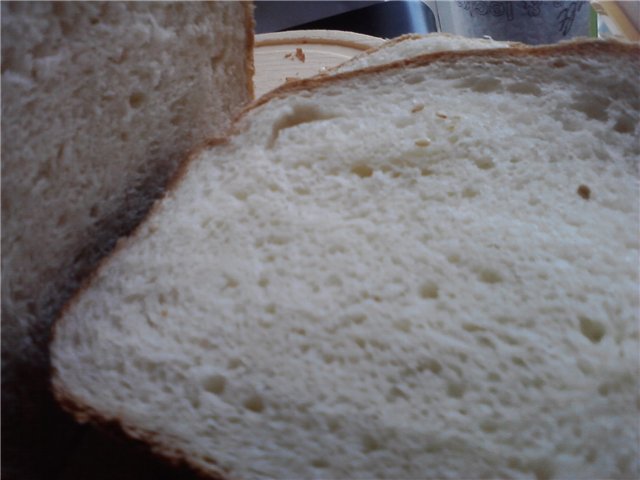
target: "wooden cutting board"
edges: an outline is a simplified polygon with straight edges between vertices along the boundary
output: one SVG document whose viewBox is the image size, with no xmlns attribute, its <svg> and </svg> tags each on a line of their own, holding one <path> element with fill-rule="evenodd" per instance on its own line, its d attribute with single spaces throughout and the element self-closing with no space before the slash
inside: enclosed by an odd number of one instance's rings
<svg viewBox="0 0 640 480">
<path fill-rule="evenodd" d="M 354 56 L 364 51 L 377 46 L 385 41 L 381 38 L 350 32 L 327 30 L 300 30 L 256 35 L 255 39 L 254 60 L 255 68 L 254 85 L 256 98 L 291 79 L 298 79 L 312 76 L 329 67 L 335 66 L 348 60 Z"/>
</svg>

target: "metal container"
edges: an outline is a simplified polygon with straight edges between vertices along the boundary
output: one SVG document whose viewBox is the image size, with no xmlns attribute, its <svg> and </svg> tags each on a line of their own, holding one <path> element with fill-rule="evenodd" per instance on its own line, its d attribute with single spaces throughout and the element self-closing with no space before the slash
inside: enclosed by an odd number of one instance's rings
<svg viewBox="0 0 640 480">
<path fill-rule="evenodd" d="M 434 13 L 438 27 L 438 31 L 451 33 L 469 37 L 479 37 L 488 36 L 496 40 L 518 41 L 528 44 L 549 44 L 576 37 L 589 35 L 590 5 L 588 1 L 438 1 L 425 1 Z"/>
</svg>

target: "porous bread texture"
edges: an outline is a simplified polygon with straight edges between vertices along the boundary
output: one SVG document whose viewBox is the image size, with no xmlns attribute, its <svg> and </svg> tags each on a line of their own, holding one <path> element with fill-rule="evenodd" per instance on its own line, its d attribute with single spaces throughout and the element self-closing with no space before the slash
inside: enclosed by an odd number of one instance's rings
<svg viewBox="0 0 640 480">
<path fill-rule="evenodd" d="M 223 2 L 164 3 L 144 2 L 2 2 L 2 350 L 3 454 L 12 450 L 33 453 L 34 446 L 17 445 L 17 439 L 29 439 L 52 422 L 41 418 L 49 368 L 46 349 L 51 321 L 86 272 L 113 247 L 116 237 L 130 231 L 160 194 L 168 178 L 188 152 L 212 136 L 221 136 L 240 109 L 252 98 L 252 11 L 249 3 Z M 22 420 L 44 425 L 41 429 L 23 426 Z M 8 456 L 3 455 L 3 473 L 14 475 L 5 468 Z M 64 443 L 62 433 L 56 442 Z"/>
<path fill-rule="evenodd" d="M 91 253 L 86 250 L 104 248 L 105 240 L 113 236 L 111 228 L 122 223 L 130 228 L 141 211 L 153 198 L 188 150 L 214 135 L 221 135 L 238 109 L 250 99 L 251 84 L 248 28 L 250 20 L 245 7 L 232 2 L 180 4 L 78 2 L 80 3 L 2 3 L 2 109 L 3 121 L 2 164 L 3 268 L 2 286 L 3 336 L 12 348 L 27 340 L 30 325 L 42 314 L 59 305 L 59 299 Z"/>
<path fill-rule="evenodd" d="M 638 367 L 639 155 L 638 47 L 588 41 L 556 47 L 437 54 L 394 66 L 297 83 L 264 98 L 239 121 L 236 135 L 197 154 L 182 177 L 131 239 L 126 238 L 56 325 L 52 347 L 55 395 L 81 420 L 116 420 L 134 437 L 146 439 L 167 456 L 182 457 L 204 472 L 239 478 L 623 478 L 638 476 Z"/>
<path fill-rule="evenodd" d="M 332 69 L 328 69 L 326 73 L 342 73 L 372 66 L 384 64 L 420 55 L 444 51 L 453 51 L 479 49 L 508 48 L 519 44 L 511 42 L 496 41 L 489 38 L 470 38 L 443 33 L 435 33 L 425 35 L 409 34 L 387 41 L 381 45 L 356 56 Z"/>
</svg>

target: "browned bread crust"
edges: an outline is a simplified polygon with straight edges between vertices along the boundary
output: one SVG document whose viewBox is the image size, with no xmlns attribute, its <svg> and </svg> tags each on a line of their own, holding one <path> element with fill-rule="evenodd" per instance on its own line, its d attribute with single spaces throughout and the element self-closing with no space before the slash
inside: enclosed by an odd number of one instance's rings
<svg viewBox="0 0 640 480">
<path fill-rule="evenodd" d="M 227 137 L 211 140 L 193 151 L 186 157 L 171 180 L 165 196 L 170 195 L 187 172 L 191 163 L 203 149 L 224 143 L 244 128 L 243 119 L 253 110 L 259 108 L 274 99 L 284 97 L 296 92 L 310 91 L 322 86 L 347 82 L 357 77 L 382 74 L 398 69 L 408 69 L 439 62 L 452 63 L 477 58 L 487 64 L 509 62 L 516 64 L 525 64 L 530 57 L 561 57 L 565 55 L 576 55 L 587 58 L 595 52 L 600 52 L 636 60 L 640 54 L 640 45 L 609 41 L 575 41 L 557 45 L 536 47 L 518 47 L 510 49 L 445 52 L 432 53 L 409 59 L 404 59 L 388 64 L 332 76 L 319 76 L 285 84 L 253 102 L 239 114 Z M 127 424 L 123 419 L 108 420 L 102 414 L 74 398 L 72 394 L 54 385 L 52 390 L 59 403 L 80 422 L 88 422 L 113 428 L 126 435 L 148 444 L 153 452 L 161 456 L 171 463 L 182 463 L 193 466 L 185 453 L 178 449 L 168 450 L 167 446 L 159 443 L 152 432 L 142 430 Z M 94 272 L 94 275 L 108 264 L 111 258 L 136 238 L 141 227 L 158 207 L 157 203 L 148 213 L 146 219 L 126 238 L 120 240 L 109 257 L 105 258 Z M 79 298 L 92 282 L 92 276 L 88 276 L 82 287 L 66 305 L 54 326 L 53 339 L 57 325 L 65 321 L 65 312 Z M 227 478 L 228 473 L 221 470 L 213 478 L 221 480 Z M 51 373 L 52 378 L 58 376 L 55 367 Z"/>
</svg>

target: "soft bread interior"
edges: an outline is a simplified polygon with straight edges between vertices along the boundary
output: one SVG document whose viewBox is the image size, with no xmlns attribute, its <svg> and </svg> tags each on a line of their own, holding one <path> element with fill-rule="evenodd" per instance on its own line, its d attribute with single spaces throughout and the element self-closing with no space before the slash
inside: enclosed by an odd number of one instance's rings
<svg viewBox="0 0 640 480">
<path fill-rule="evenodd" d="M 96 417 L 119 420 L 132 435 L 149 439 L 168 456 L 184 456 L 201 470 L 245 478 L 384 478 L 621 477 L 638 475 L 638 214 L 638 49 L 612 44 L 588 43 L 526 51 L 436 55 L 403 68 L 383 68 L 290 86 L 245 114 L 235 136 L 196 155 L 185 175 L 131 239 L 125 240 L 58 324 L 53 346 L 56 393 L 81 420 Z"/>
</svg>

